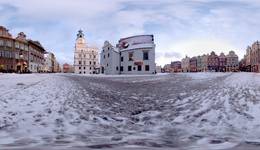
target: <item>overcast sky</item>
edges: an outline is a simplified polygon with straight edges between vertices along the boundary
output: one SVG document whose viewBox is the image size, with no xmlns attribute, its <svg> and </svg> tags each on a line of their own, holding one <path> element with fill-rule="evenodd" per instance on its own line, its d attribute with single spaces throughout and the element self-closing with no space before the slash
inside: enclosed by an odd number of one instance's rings
<svg viewBox="0 0 260 150">
<path fill-rule="evenodd" d="M 223 52 L 227 54 L 229 50 L 233 50 L 239 55 L 240 59 L 244 55 L 246 47 L 255 41 L 260 39 L 260 0 L 40 0 L 0 0 L 0 24 L 8 28 L 14 37 L 18 32 L 23 31 L 30 38 L 34 40 L 39 40 L 48 51 L 54 52 L 57 58 L 60 63 L 73 63 L 73 53 L 77 31 L 81 29 L 84 31 L 86 39 L 89 45 L 96 46 L 100 50 L 105 40 L 109 41 L 115 45 L 120 38 L 140 34 L 154 34 L 156 46 L 156 64 L 163 65 L 175 60 L 179 60 L 186 55 L 191 56 L 195 56 L 205 53 L 209 53 L 213 50 L 218 53 Z"/>
</svg>

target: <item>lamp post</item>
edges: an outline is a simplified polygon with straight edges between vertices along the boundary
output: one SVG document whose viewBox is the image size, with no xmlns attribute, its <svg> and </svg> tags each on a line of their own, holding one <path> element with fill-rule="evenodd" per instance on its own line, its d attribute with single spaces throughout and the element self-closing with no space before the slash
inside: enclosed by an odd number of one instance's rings
<svg viewBox="0 0 260 150">
<path fill-rule="evenodd" d="M 19 69 L 20 73 L 22 73 L 23 62 L 22 64 L 23 55 L 22 51 L 19 52 L 20 64 L 20 71 Z"/>
</svg>

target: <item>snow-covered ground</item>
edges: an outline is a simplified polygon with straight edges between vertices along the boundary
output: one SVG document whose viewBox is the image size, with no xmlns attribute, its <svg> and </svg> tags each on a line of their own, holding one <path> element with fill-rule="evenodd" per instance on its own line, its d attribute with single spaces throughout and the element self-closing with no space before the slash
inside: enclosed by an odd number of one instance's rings
<svg viewBox="0 0 260 150">
<path fill-rule="evenodd" d="M 152 148 L 164 149 L 169 148 L 198 150 L 219 149 L 258 149 L 260 142 L 260 74 L 252 73 L 184 73 L 177 74 L 134 76 L 90 76 L 67 74 L 30 74 L 26 75 L 12 74 L 0 74 L 0 147 L 4 149 L 13 149 L 17 148 L 32 149 L 46 148 L 71 149 L 100 148 L 120 149 L 125 148 Z"/>
</svg>

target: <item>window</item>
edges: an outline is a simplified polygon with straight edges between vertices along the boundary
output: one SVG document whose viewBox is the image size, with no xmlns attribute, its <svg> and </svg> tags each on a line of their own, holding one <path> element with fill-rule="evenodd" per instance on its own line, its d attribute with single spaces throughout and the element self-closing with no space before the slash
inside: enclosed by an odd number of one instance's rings
<svg viewBox="0 0 260 150">
<path fill-rule="evenodd" d="M 128 66 L 128 71 L 132 71 L 132 66 Z"/>
<path fill-rule="evenodd" d="M 143 54 L 143 60 L 148 60 L 149 58 L 149 53 L 146 51 L 144 51 Z"/>
<path fill-rule="evenodd" d="M 81 74 L 81 71 L 78 73 Z"/>
<path fill-rule="evenodd" d="M 149 71 L 149 65 L 145 65 L 145 71 Z"/>
<path fill-rule="evenodd" d="M 90 60 L 89 64 L 91 65 L 92 62 Z"/>
<path fill-rule="evenodd" d="M 124 71 L 124 70 L 123 66 L 120 66 L 120 71 Z"/>
<path fill-rule="evenodd" d="M 20 49 L 24 50 L 24 44 L 20 43 Z"/>
<path fill-rule="evenodd" d="M 142 66 L 140 65 L 138 65 L 138 71 L 142 71 Z"/>
<path fill-rule="evenodd" d="M 125 61 L 124 60 L 124 57 L 121 57 L 121 62 Z"/>
<path fill-rule="evenodd" d="M 78 68 L 81 69 L 81 67 Z"/>
<path fill-rule="evenodd" d="M 94 62 L 93 62 L 95 66 L 96 64 L 95 60 Z"/>
<path fill-rule="evenodd" d="M 117 72 L 119 68 L 118 69 L 118 65 L 116 68 Z"/>
<path fill-rule="evenodd" d="M 15 48 L 19 48 L 19 43 L 17 42 L 15 42 Z"/>
<path fill-rule="evenodd" d="M 4 45 L 4 41 L 2 40 L 0 40 L 0 46 L 3 46 Z"/>
<path fill-rule="evenodd" d="M 86 68 L 87 67 L 84 67 L 84 71 Z"/>
<path fill-rule="evenodd" d="M 83 64 L 86 65 L 86 61 L 83 61 Z"/>
<path fill-rule="evenodd" d="M 25 50 L 28 51 L 29 47 L 28 49 L 28 45 L 25 45 Z"/>
<path fill-rule="evenodd" d="M 105 60 L 105 56 L 104 54 L 104 58 Z"/>
<path fill-rule="evenodd" d="M 133 52 L 131 52 L 127 55 L 129 56 L 129 61 L 133 61 Z"/>
<path fill-rule="evenodd" d="M 90 70 L 92 70 L 92 67 L 90 67 Z"/>
<path fill-rule="evenodd" d="M 133 70 L 136 70 L 136 67 L 133 67 Z"/>
<path fill-rule="evenodd" d="M 81 65 L 81 61 L 79 61 L 79 65 Z"/>
<path fill-rule="evenodd" d="M 108 68 L 108 63 L 107 66 Z"/>
<path fill-rule="evenodd" d="M 0 57 L 4 57 L 4 51 L 0 51 Z"/>
<path fill-rule="evenodd" d="M 108 59 L 110 55 L 108 52 Z"/>
<path fill-rule="evenodd" d="M 85 74 L 86 74 L 85 70 L 84 73 Z"/>
<path fill-rule="evenodd" d="M 12 42 L 11 41 L 7 41 L 7 45 L 8 47 L 12 47 Z"/>
</svg>

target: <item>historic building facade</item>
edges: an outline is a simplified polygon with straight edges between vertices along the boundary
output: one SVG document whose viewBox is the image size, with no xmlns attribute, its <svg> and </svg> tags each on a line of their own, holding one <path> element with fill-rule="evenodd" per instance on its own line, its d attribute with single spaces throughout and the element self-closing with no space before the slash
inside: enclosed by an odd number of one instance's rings
<svg viewBox="0 0 260 150">
<path fill-rule="evenodd" d="M 206 72 L 208 69 L 208 55 L 203 54 L 202 56 L 197 56 L 197 71 L 200 72 Z"/>
<path fill-rule="evenodd" d="M 96 74 L 97 72 L 97 68 L 99 67 L 98 56 L 98 50 L 97 48 L 88 46 L 86 41 L 82 30 L 79 30 L 76 41 L 74 55 L 74 72 L 78 74 Z"/>
<path fill-rule="evenodd" d="M 197 57 L 192 57 L 190 60 L 190 72 L 197 72 Z"/>
<path fill-rule="evenodd" d="M 202 72 L 203 71 L 202 62 L 202 56 L 197 56 L 197 70 L 198 72 Z"/>
<path fill-rule="evenodd" d="M 101 67 L 101 73 L 104 74 L 119 74 L 120 72 L 120 55 L 118 49 L 110 44 L 108 41 L 105 41 L 102 50 L 100 57 L 101 63 L 100 61 Z"/>
<path fill-rule="evenodd" d="M 260 45 L 259 41 L 257 41 L 254 43 L 253 44 L 251 48 L 250 56 L 251 70 L 253 72 L 260 72 Z"/>
<path fill-rule="evenodd" d="M 208 57 L 208 71 L 212 71 L 216 72 L 219 71 L 219 58 L 215 53 L 213 50 L 210 55 Z"/>
<path fill-rule="evenodd" d="M 168 64 L 164 65 L 164 66 L 162 70 L 162 72 L 167 73 L 173 72 L 172 71 L 171 64 Z"/>
<path fill-rule="evenodd" d="M 54 73 L 52 72 L 54 72 L 54 67 L 56 59 L 54 54 L 50 52 L 47 52 L 44 56 L 44 72 Z"/>
<path fill-rule="evenodd" d="M 226 72 L 227 59 L 224 53 L 221 53 L 219 56 L 219 71 L 222 72 Z"/>
<path fill-rule="evenodd" d="M 235 72 L 239 71 L 239 62 L 238 57 L 235 53 L 234 51 L 230 51 L 228 55 L 226 57 L 226 71 L 231 72 Z"/>
<path fill-rule="evenodd" d="M 208 55 L 204 54 L 202 56 L 202 71 L 204 72 L 208 71 L 208 56 L 210 55 L 206 54 Z"/>
<path fill-rule="evenodd" d="M 43 70 L 44 60 L 44 56 L 45 50 L 42 46 L 38 41 L 28 40 L 26 39 L 26 35 L 22 32 L 20 32 L 16 38 L 13 38 L 12 36 L 6 28 L 2 26 L 0 26 L 0 72 L 40 72 Z"/>
<path fill-rule="evenodd" d="M 182 59 L 181 64 L 182 68 L 182 72 L 190 72 L 190 59 L 187 55 L 186 57 Z"/>
<path fill-rule="evenodd" d="M 32 72 L 36 73 L 39 72 L 43 72 L 44 64 L 44 53 L 46 53 L 45 49 L 43 47 L 40 43 L 41 42 L 30 40 L 28 41 L 29 45 L 29 71 Z"/>
<path fill-rule="evenodd" d="M 63 67 L 62 72 L 65 73 L 74 73 L 74 69 L 73 65 L 71 65 L 67 63 L 63 64 Z"/>
<path fill-rule="evenodd" d="M 154 36 L 152 35 L 136 35 L 138 36 L 134 36 L 120 39 L 116 47 L 113 47 L 110 43 L 106 41 L 104 44 L 103 49 L 101 53 L 101 73 L 108 74 L 155 74 L 156 72 L 155 55 L 155 51 Z"/>
<path fill-rule="evenodd" d="M 258 41 L 255 42 L 251 45 L 253 46 L 248 46 L 246 50 L 246 54 L 244 55 L 244 59 L 243 57 L 241 64 L 240 62 L 240 68 L 241 66 L 243 70 L 249 72 L 260 72 L 260 42 Z"/>
<path fill-rule="evenodd" d="M 250 46 L 248 46 L 246 52 L 245 56 L 244 57 L 244 65 L 245 69 L 244 67 L 245 71 L 250 72 L 251 72 L 251 52 L 252 50 Z"/>
<path fill-rule="evenodd" d="M 171 67 L 173 72 L 182 72 L 182 70 L 181 61 L 174 61 L 172 62 L 171 63 Z"/>
</svg>

